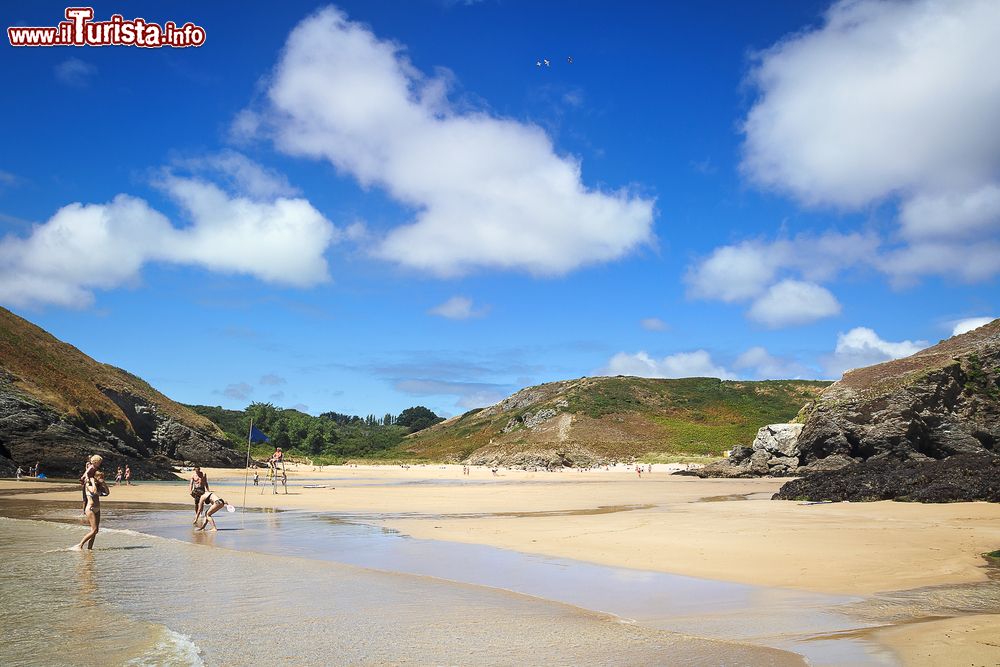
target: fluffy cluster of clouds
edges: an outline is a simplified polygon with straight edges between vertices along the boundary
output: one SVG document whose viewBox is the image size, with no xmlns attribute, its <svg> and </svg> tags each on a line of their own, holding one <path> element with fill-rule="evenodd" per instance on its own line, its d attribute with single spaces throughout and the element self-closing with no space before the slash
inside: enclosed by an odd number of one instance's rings
<svg viewBox="0 0 1000 667">
<path fill-rule="evenodd" d="M 80 308 L 93 302 L 93 291 L 138 283 L 143 265 L 153 262 L 192 266 L 223 273 L 251 275 L 269 283 L 305 287 L 329 280 L 325 251 L 341 233 L 304 198 L 277 196 L 273 179 L 246 158 L 230 154 L 208 161 L 216 173 L 230 174 L 234 187 L 255 175 L 255 187 L 233 193 L 197 175 L 181 177 L 165 171 L 157 183 L 176 204 L 186 224 L 177 226 L 143 199 L 121 194 L 105 204 L 72 203 L 59 209 L 48 221 L 34 226 L 26 237 L 10 235 L 0 239 L 0 301 L 16 305 L 43 303 Z M 259 188 L 270 188 L 270 193 L 262 193 Z"/>
<path fill-rule="evenodd" d="M 841 0 L 828 10 L 820 27 L 791 35 L 758 55 L 750 80 L 759 95 L 745 119 L 742 171 L 754 184 L 790 195 L 804 204 L 854 212 L 889 201 L 898 204 L 895 233 L 881 241 L 870 236 L 859 248 L 846 247 L 841 262 L 834 253 L 826 256 L 837 271 L 862 262 L 882 272 L 896 285 L 908 284 L 926 275 L 948 276 L 971 282 L 988 279 L 1000 272 L 1000 135 L 995 128 L 1000 109 L 1000 4 L 992 0 Z M 783 254 L 789 242 L 748 243 L 718 249 L 689 273 L 692 295 L 728 301 L 760 298 L 779 284 L 770 265 L 777 250 L 779 269 L 808 271 Z M 827 265 L 809 286 L 781 287 L 768 304 L 750 306 L 749 316 L 773 327 L 801 323 L 836 314 L 839 310 L 830 292 L 814 282 L 834 277 Z M 808 302 L 814 305 L 795 321 L 785 313 Z M 780 297 L 788 297 L 786 307 L 774 307 Z M 735 267 L 723 266 L 730 256 L 738 261 Z"/>
<path fill-rule="evenodd" d="M 447 99 L 450 74 L 444 69 L 429 77 L 414 68 L 397 44 L 382 40 L 332 7 L 304 19 L 291 33 L 268 87 L 263 110 L 241 112 L 233 126 L 236 132 L 269 134 L 281 152 L 327 160 L 365 187 L 378 186 L 415 214 L 411 221 L 374 240 L 360 223 L 339 231 L 283 177 L 232 151 L 178 161 L 172 167 L 195 175 L 183 178 L 166 171 L 157 183 L 176 204 L 183 218 L 178 225 L 143 199 L 123 194 L 106 203 L 72 203 L 23 237 L 9 235 L 0 240 L 0 300 L 14 306 L 41 303 L 79 307 L 93 302 L 93 291 L 138 283 L 143 265 L 154 262 L 190 265 L 217 272 L 251 274 L 265 281 L 304 287 L 328 280 L 325 249 L 341 238 L 365 241 L 376 257 L 442 276 L 462 274 L 477 268 L 512 269 L 556 276 L 585 265 L 613 260 L 652 240 L 654 201 L 626 191 L 606 192 L 584 186 L 578 161 L 559 154 L 542 128 L 480 111 L 458 110 Z M 56 68 L 61 81 L 78 85 L 94 72 L 87 64 L 72 58 Z M 475 317 L 479 312 L 454 300 L 434 311 L 445 317 Z"/>
<path fill-rule="evenodd" d="M 838 335 L 836 346 L 832 353 L 824 357 L 822 371 L 808 367 L 793 359 L 775 356 L 762 346 L 751 347 L 734 359 L 729 367 L 714 360 L 709 352 L 703 349 L 677 353 L 658 359 L 643 351 L 632 353 L 618 352 L 599 373 L 603 375 L 627 375 L 659 378 L 714 377 L 722 379 L 797 379 L 821 376 L 836 379 L 847 370 L 912 355 L 929 344 L 925 341 L 886 341 L 870 328 L 858 327 Z"/>
<path fill-rule="evenodd" d="M 879 240 L 874 235 L 858 233 L 846 234 L 831 232 L 820 236 L 806 235 L 772 241 L 751 240 L 717 248 L 707 257 L 690 268 L 686 276 L 689 295 L 696 298 L 719 300 L 728 303 L 750 303 L 747 314 L 750 319 L 772 328 L 804 324 L 841 313 L 841 305 L 832 293 L 819 283 L 833 279 L 843 271 L 865 267 L 873 263 L 878 254 Z"/>
<path fill-rule="evenodd" d="M 614 260 L 652 239 L 654 201 L 625 191 L 605 192 L 584 186 L 578 161 L 558 154 L 546 133 L 539 127 L 483 112 L 458 109 L 447 101 L 450 74 L 444 70 L 427 77 L 408 61 L 401 46 L 378 38 L 368 28 L 348 20 L 338 9 L 325 8 L 299 24 L 291 34 L 268 87 L 266 108 L 241 114 L 235 127 L 237 132 L 270 135 L 278 149 L 288 154 L 326 160 L 364 186 L 377 186 L 415 212 L 412 222 L 391 230 L 374 248 L 374 255 L 406 266 L 444 276 L 459 275 L 478 268 L 511 269 L 542 275 L 560 275 L 583 265 Z"/>
</svg>

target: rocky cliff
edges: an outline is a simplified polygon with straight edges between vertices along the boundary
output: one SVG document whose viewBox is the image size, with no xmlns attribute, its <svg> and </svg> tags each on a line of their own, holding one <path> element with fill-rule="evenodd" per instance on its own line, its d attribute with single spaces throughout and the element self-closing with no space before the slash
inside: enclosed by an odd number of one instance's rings
<svg viewBox="0 0 1000 667">
<path fill-rule="evenodd" d="M 705 468 L 700 476 L 736 477 L 798 475 L 803 478 L 783 487 L 777 498 L 852 500 L 910 499 L 917 500 L 997 500 L 996 484 L 989 480 L 1000 454 L 1000 319 L 978 329 L 945 341 L 906 358 L 850 371 L 803 408 L 797 420 L 803 423 L 796 437 L 786 437 L 780 446 L 762 430 L 752 448 L 736 447 L 728 460 Z"/>
<path fill-rule="evenodd" d="M 107 470 L 128 463 L 138 478 L 168 478 L 173 465 L 184 462 L 218 466 L 240 465 L 242 460 L 213 423 L 165 397 L 139 378 L 117 368 L 97 362 L 34 325 L 0 307 L 0 474 L 9 474 L 16 465 L 33 465 L 36 460 L 47 475 L 79 475 L 86 457 L 96 453 L 105 457 Z"/>
<path fill-rule="evenodd" d="M 995 477 L 1000 449 L 1000 319 L 982 327 L 947 340 L 909 357 L 848 372 L 802 412 L 805 424 L 798 441 L 801 465 L 808 466 L 835 459 L 843 471 L 812 474 L 782 488 L 779 497 L 856 500 L 891 499 L 942 500 L 998 500 Z"/>
</svg>

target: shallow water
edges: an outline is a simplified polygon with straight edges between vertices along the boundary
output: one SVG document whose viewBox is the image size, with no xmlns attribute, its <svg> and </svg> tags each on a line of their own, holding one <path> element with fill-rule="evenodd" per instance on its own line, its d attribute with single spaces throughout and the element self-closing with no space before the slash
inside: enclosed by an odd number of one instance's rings
<svg viewBox="0 0 1000 667">
<path fill-rule="evenodd" d="M 661 573 L 615 568 L 482 546 L 410 538 L 378 526 L 380 516 L 292 511 L 253 511 L 242 514 L 217 513 L 218 533 L 192 531 L 190 510 L 167 505 L 158 507 L 117 504 L 105 508 L 104 524 L 182 542 L 278 556 L 290 556 L 360 566 L 395 573 L 404 573 L 517 592 L 616 616 L 647 627 L 728 640 L 748 641 L 794 651 L 806 656 L 815 665 L 860 664 L 892 664 L 890 659 L 861 638 L 837 636 L 842 632 L 878 623 L 842 613 L 837 609 L 862 600 L 734 584 Z M 79 505 L 69 502 L 5 501 L 0 507 L 7 515 L 79 524 Z M 628 511 L 632 506 L 607 508 L 602 511 Z"/>
<path fill-rule="evenodd" d="M 78 538 L 83 528 L 68 524 L 0 517 L 0 557 L 6 565 L 0 571 L 0 619 L 6 630 L 0 649 L 0 664 L 28 665 L 167 664 L 177 665 L 326 664 L 611 664 L 772 665 L 799 664 L 795 656 L 767 649 L 695 639 L 620 622 L 612 617 L 517 594 L 414 576 L 377 572 L 330 562 L 212 548 L 120 529 L 102 529 L 94 553 L 57 550 Z"/>
</svg>

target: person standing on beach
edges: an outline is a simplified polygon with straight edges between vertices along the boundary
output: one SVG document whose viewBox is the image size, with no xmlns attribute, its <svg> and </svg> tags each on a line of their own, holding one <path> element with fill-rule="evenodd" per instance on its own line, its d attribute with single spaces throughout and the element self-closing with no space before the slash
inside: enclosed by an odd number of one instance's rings
<svg viewBox="0 0 1000 667">
<path fill-rule="evenodd" d="M 121 466 L 118 466 L 115 479 L 116 483 L 116 486 L 119 486 L 122 480 L 123 474 L 123 470 Z"/>
<path fill-rule="evenodd" d="M 23 471 L 22 469 L 19 465 L 16 470 L 16 481 L 20 481 Z"/>
<path fill-rule="evenodd" d="M 34 464 L 33 476 L 37 478 L 39 474 L 40 465 L 40 461 L 36 461 L 35 466 Z"/>
<path fill-rule="evenodd" d="M 87 489 L 88 480 L 92 479 L 99 470 L 104 459 L 99 455 L 93 455 L 87 460 L 84 474 L 81 476 L 80 481 L 83 488 L 83 508 L 85 515 L 89 500 Z"/>
<path fill-rule="evenodd" d="M 93 475 L 85 475 L 85 492 L 87 496 L 87 505 L 85 509 L 85 514 L 90 525 L 90 530 L 78 544 L 72 548 L 75 550 L 83 550 L 84 546 L 92 550 L 94 542 L 100 526 L 100 496 L 109 494 L 103 473 L 98 470 L 101 457 L 95 455 L 92 459 L 98 459 Z"/>
<path fill-rule="evenodd" d="M 124 473 L 127 487 L 131 485 L 131 481 L 132 473 L 130 468 L 128 464 L 126 464 Z"/>
<path fill-rule="evenodd" d="M 258 487 L 259 483 L 259 475 L 255 465 L 254 469 L 253 480 L 253 485 Z"/>
<path fill-rule="evenodd" d="M 202 496 L 209 491 L 209 484 L 206 473 L 201 470 L 200 466 L 195 466 L 189 486 L 189 493 L 194 500 L 196 513 L 194 519 L 193 524 L 197 524 L 202 508 Z"/>
</svg>

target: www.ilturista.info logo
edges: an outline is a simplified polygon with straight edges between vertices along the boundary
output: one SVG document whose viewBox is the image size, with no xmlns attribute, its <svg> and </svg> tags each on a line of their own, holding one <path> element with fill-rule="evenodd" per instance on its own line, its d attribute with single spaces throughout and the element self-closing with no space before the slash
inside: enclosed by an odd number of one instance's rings
<svg viewBox="0 0 1000 667">
<path fill-rule="evenodd" d="M 15 47 L 94 46 L 133 46 L 145 48 L 172 47 L 176 48 L 199 47 L 206 42 L 206 29 L 189 22 L 179 27 L 174 21 L 168 21 L 161 26 L 138 17 L 127 21 L 121 14 L 113 14 L 108 21 L 93 21 L 94 11 L 92 7 L 70 7 L 65 9 L 65 20 L 54 27 L 16 26 L 7 28 L 10 44 Z"/>
</svg>

